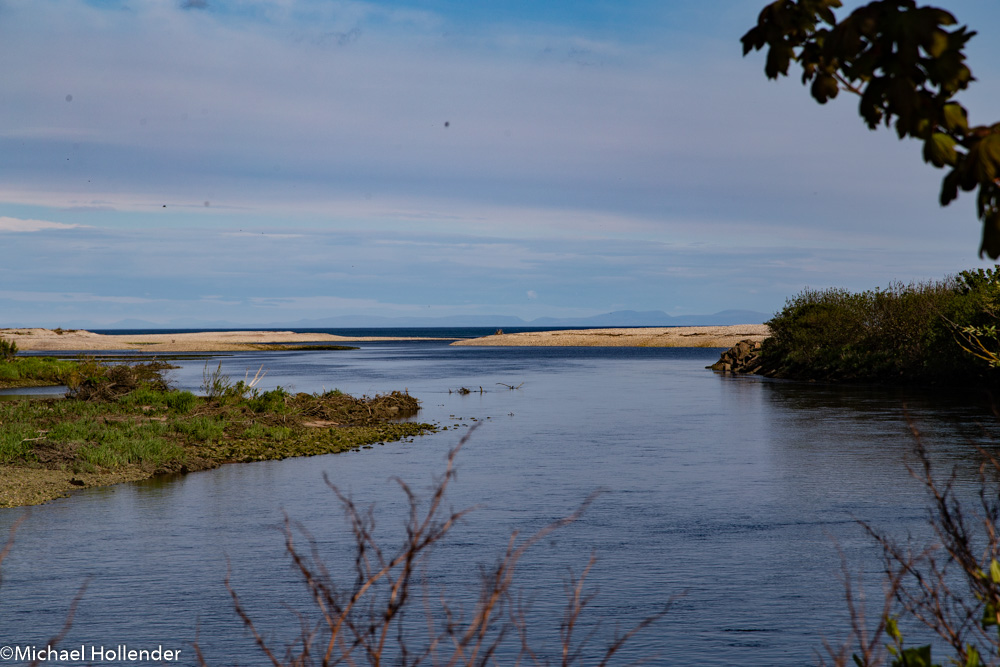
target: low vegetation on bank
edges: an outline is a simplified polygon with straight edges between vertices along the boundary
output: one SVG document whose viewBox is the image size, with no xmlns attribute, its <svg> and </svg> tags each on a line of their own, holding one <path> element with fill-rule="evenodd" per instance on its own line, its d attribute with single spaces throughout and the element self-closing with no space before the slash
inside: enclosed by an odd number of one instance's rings
<svg viewBox="0 0 1000 667">
<path fill-rule="evenodd" d="M 762 344 L 759 372 L 773 377 L 843 381 L 942 384 L 995 384 L 1000 377 L 1000 346 L 996 326 L 1000 311 L 1000 269 L 966 271 L 941 281 L 906 285 L 900 284 L 859 293 L 839 289 L 807 290 L 788 300 L 783 309 L 768 322 L 772 335 Z"/>
<path fill-rule="evenodd" d="M 261 392 L 249 382 L 233 382 L 218 369 L 205 371 L 204 397 L 170 388 L 161 373 L 169 366 L 158 362 L 106 365 L 90 360 L 72 362 L 52 359 L 16 358 L 0 362 L 0 373 L 22 373 L 21 380 L 55 379 L 69 387 L 66 398 L 0 401 L 0 476 L 6 479 L 0 494 L 0 507 L 40 502 L 64 494 L 67 489 L 146 478 L 153 475 L 206 469 L 230 462 L 243 462 L 339 452 L 405 438 L 433 430 L 433 425 L 396 421 L 419 411 L 418 400 L 405 393 L 356 398 L 335 390 L 321 394 L 293 394 L 281 388 Z"/>
<path fill-rule="evenodd" d="M 79 364 L 72 361 L 60 360 L 50 357 L 17 357 L 18 347 L 16 342 L 0 338 L 0 389 L 12 387 L 56 385 L 65 383 Z"/>
</svg>

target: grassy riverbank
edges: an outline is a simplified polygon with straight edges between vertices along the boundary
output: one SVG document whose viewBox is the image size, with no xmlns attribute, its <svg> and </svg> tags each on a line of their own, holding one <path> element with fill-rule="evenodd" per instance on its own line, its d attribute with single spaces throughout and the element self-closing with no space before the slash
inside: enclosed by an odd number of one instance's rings
<svg viewBox="0 0 1000 667">
<path fill-rule="evenodd" d="M 6 360 L 0 359 L 0 389 L 30 386 L 44 386 L 65 384 L 67 380 L 79 366 L 76 362 L 48 357 L 13 357 Z"/>
<path fill-rule="evenodd" d="M 206 372 L 206 397 L 171 389 L 160 375 L 164 364 L 147 364 L 104 366 L 95 362 L 64 362 L 53 359 L 37 367 L 22 364 L 22 358 L 0 363 L 0 373 L 7 366 L 45 371 L 20 378 L 26 383 L 41 382 L 59 369 L 58 381 L 70 385 L 70 395 L 63 399 L 19 399 L 0 402 L 0 507 L 33 504 L 64 495 L 69 490 L 148 478 L 155 475 L 203 470 L 232 462 L 244 462 L 340 452 L 411 437 L 433 430 L 433 425 L 393 421 L 418 412 L 418 401 L 404 392 L 358 398 L 335 391 L 318 394 L 292 394 L 280 388 L 261 393 L 244 382 L 232 382 L 218 372 Z"/>
</svg>

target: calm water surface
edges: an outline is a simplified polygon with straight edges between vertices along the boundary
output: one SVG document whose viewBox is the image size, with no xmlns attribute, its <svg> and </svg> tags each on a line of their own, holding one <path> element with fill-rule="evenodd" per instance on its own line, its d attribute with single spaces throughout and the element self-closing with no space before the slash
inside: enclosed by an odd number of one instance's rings
<svg viewBox="0 0 1000 667">
<path fill-rule="evenodd" d="M 635 639 L 622 662 L 654 654 L 656 664 L 762 665 L 815 663 L 824 636 L 836 640 L 845 624 L 838 546 L 854 567 L 878 573 L 877 553 L 854 521 L 857 517 L 901 533 L 922 530 L 924 496 L 902 465 L 912 446 L 904 404 L 939 462 L 958 466 L 961 484 L 973 483 L 973 443 L 991 444 L 989 412 L 964 400 L 858 388 L 839 388 L 719 376 L 703 368 L 718 357 L 715 350 L 596 348 L 474 348 L 421 342 L 363 344 L 361 351 L 239 354 L 212 359 L 237 379 L 263 365 L 269 370 L 263 385 L 310 392 L 336 388 L 357 395 L 407 389 L 423 402 L 419 419 L 449 427 L 436 435 L 347 454 L 233 466 L 178 478 L 85 491 L 31 510 L 4 568 L 0 599 L 0 643 L 41 644 L 60 627 L 72 594 L 88 583 L 66 644 L 156 646 L 186 650 L 198 636 L 211 665 L 264 664 L 233 612 L 224 583 L 226 572 L 267 635 L 279 646 L 296 637 L 299 622 L 286 606 L 309 609 L 287 559 L 279 528 L 286 513 L 310 530 L 333 569 L 351 556 L 341 511 L 323 481 L 324 474 L 360 502 L 377 504 L 379 529 L 390 537 L 400 525 L 405 500 L 390 478 L 397 475 L 422 491 L 442 469 L 446 454 L 471 424 L 481 424 L 458 459 L 459 474 L 449 496 L 453 507 L 479 506 L 436 553 L 432 580 L 460 602 L 474 596 L 478 565 L 492 565 L 513 530 L 528 533 L 572 511 L 596 488 L 604 491 L 581 519 L 532 551 L 519 573 L 540 643 L 554 648 L 568 570 L 581 571 L 592 552 L 599 558 L 589 581 L 600 590 L 590 617 L 604 619 L 607 639 L 617 623 L 626 628 L 680 594 L 667 618 Z M 178 387 L 199 390 L 205 364 L 187 360 L 173 376 Z M 27 512 L 0 509 L 1 531 Z M 477 393 L 456 394 L 464 385 Z"/>
</svg>

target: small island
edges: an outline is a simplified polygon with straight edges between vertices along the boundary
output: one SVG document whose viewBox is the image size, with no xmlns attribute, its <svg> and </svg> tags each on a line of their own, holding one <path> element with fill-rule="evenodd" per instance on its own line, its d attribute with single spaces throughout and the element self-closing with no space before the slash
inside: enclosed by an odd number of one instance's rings
<svg viewBox="0 0 1000 667">
<path fill-rule="evenodd" d="M 7 386 L 57 384 L 69 387 L 65 397 L 38 398 L 22 397 L 0 401 L 0 508 L 36 504 L 66 495 L 72 490 L 208 469 L 232 462 L 247 462 L 341 452 L 409 438 L 436 430 L 435 425 L 401 421 L 418 413 L 419 401 L 405 392 L 357 398 L 335 390 L 319 394 L 291 393 L 280 387 L 267 391 L 257 390 L 255 379 L 235 381 L 206 365 L 202 396 L 171 388 L 161 373 L 171 365 L 162 361 L 107 364 L 90 357 L 73 360 L 34 356 L 16 356 L 17 345 L 0 338 L 0 380 Z"/>
</svg>

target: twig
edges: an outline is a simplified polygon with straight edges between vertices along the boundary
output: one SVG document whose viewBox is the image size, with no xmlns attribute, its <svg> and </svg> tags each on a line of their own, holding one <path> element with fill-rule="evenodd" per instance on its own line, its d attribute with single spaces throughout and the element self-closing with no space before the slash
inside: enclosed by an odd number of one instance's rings
<svg viewBox="0 0 1000 667">
<path fill-rule="evenodd" d="M 523 382 L 515 386 L 500 382 L 497 382 L 496 384 L 507 387 L 510 390 L 514 390 L 519 389 L 523 386 Z"/>
</svg>

